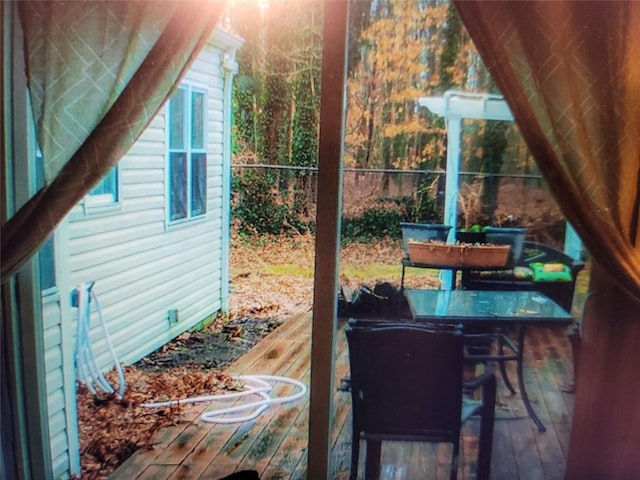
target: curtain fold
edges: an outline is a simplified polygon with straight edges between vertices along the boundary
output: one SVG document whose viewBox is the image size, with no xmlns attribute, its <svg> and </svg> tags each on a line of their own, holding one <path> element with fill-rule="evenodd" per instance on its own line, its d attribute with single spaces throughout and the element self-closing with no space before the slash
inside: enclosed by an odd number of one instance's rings
<svg viewBox="0 0 640 480">
<path fill-rule="evenodd" d="M 521 132 L 546 179 L 562 211 L 580 236 L 592 256 L 608 268 L 613 277 L 635 298 L 640 298 L 640 97 L 640 63 L 636 59 L 640 46 L 640 3 L 624 1 L 521 1 L 455 0 L 456 7 L 479 52 L 510 107 Z"/>
<path fill-rule="evenodd" d="M 171 93 L 214 29 L 225 3 L 212 0 L 115 2 L 111 1 L 79 2 L 46 1 L 19 2 L 20 19 L 23 25 L 27 76 L 39 143 L 44 157 L 45 185 L 1 227 L 2 284 L 34 253 L 64 217 L 101 179 L 129 149 Z"/>
</svg>

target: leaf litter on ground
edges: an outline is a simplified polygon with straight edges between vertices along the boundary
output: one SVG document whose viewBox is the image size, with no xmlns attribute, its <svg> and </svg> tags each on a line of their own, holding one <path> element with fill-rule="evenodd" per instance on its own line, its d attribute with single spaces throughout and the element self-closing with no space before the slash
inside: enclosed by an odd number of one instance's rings
<svg viewBox="0 0 640 480">
<path fill-rule="evenodd" d="M 233 235 L 230 256 L 230 315 L 218 315 L 210 325 L 199 331 L 186 332 L 135 364 L 125 367 L 127 390 L 122 400 L 112 395 L 92 395 L 83 385 L 79 385 L 77 394 L 81 457 L 82 478 L 90 480 L 105 479 L 138 448 L 153 448 L 153 434 L 162 428 L 188 421 L 189 405 L 152 409 L 141 407 L 142 403 L 235 391 L 243 388 L 243 384 L 223 373 L 225 368 L 288 318 L 298 313 L 310 311 L 312 306 L 315 239 L 311 234 L 293 237 L 266 237 L 249 242 Z M 371 243 L 352 243 L 341 248 L 340 263 L 356 271 L 374 262 L 398 266 L 403 254 L 401 242 L 389 240 Z M 339 282 L 357 290 L 361 285 L 391 280 L 387 278 L 348 276 L 342 273 Z M 423 277 L 416 280 L 420 285 L 433 287 L 437 281 L 430 277 Z M 112 370 L 106 376 L 113 383 L 117 384 L 117 375 Z"/>
</svg>

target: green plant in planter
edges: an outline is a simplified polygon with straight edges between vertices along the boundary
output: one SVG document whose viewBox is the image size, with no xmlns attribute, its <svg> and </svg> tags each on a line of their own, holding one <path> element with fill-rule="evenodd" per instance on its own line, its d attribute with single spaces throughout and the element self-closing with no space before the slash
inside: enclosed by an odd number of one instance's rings
<svg viewBox="0 0 640 480">
<path fill-rule="evenodd" d="M 481 244 L 486 243 L 486 236 L 484 232 L 482 227 L 478 224 L 474 224 L 467 229 L 458 229 L 456 232 L 456 240 L 462 243 Z"/>
</svg>

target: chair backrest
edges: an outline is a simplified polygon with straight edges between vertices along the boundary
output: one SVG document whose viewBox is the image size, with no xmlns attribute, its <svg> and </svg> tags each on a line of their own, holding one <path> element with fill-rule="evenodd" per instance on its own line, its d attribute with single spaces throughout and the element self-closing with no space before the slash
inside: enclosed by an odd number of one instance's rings
<svg viewBox="0 0 640 480">
<path fill-rule="evenodd" d="M 349 352 L 354 431 L 370 438 L 403 438 L 410 440 L 453 441 L 459 437 L 462 395 L 463 339 L 461 333 L 451 330 L 443 331 L 425 327 L 419 324 L 380 322 L 352 322 L 345 328 Z"/>
<path fill-rule="evenodd" d="M 523 255 L 518 265 L 527 267 L 532 262 L 540 262 L 544 263 L 551 262 L 559 262 L 565 264 L 570 268 L 574 283 L 578 274 L 586 265 L 580 260 L 574 259 L 565 253 L 548 245 L 536 242 L 529 241 L 525 241 L 523 245 Z"/>
</svg>

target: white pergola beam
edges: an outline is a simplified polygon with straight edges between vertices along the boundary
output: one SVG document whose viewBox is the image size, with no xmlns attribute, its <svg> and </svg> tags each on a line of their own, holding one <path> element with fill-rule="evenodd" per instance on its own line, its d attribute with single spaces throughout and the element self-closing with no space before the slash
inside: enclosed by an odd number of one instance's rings
<svg viewBox="0 0 640 480">
<path fill-rule="evenodd" d="M 433 113 L 447 118 L 452 117 L 457 117 L 473 119 L 513 121 L 513 116 L 508 106 L 501 95 L 489 94 L 480 94 L 452 91 L 448 91 L 441 97 L 419 97 L 418 104 L 427 108 Z"/>
</svg>

